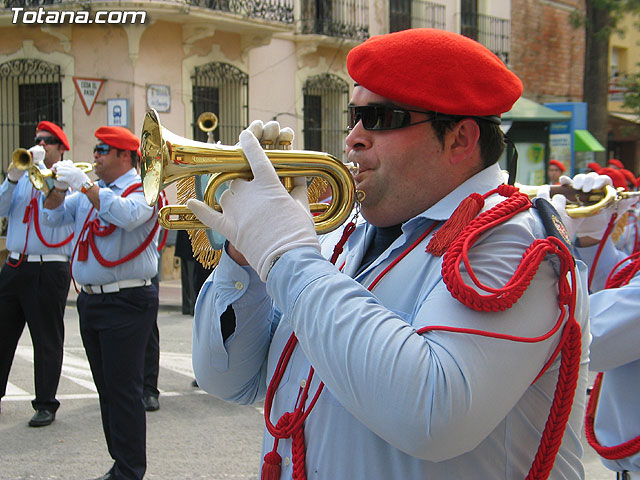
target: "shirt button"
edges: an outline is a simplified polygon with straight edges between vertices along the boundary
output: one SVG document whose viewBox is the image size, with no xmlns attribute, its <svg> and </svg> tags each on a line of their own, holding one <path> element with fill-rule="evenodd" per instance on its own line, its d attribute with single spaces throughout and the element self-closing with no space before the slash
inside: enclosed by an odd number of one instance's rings
<svg viewBox="0 0 640 480">
<path fill-rule="evenodd" d="M 235 283 L 235 288 L 238 290 L 242 290 L 244 286 L 242 282 L 238 281 L 236 282 Z"/>
<path fill-rule="evenodd" d="M 306 379 L 302 379 L 300 383 L 301 388 L 305 388 L 306 384 Z"/>
<path fill-rule="evenodd" d="M 285 457 L 284 460 L 284 465 L 288 467 L 291 463 L 291 461 L 289 457 Z"/>
</svg>

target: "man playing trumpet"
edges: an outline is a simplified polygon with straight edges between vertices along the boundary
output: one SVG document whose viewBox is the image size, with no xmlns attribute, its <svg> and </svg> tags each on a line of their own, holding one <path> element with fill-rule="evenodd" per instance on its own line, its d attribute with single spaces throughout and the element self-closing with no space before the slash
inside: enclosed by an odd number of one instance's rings
<svg viewBox="0 0 640 480">
<path fill-rule="evenodd" d="M 454 33 L 431 29 L 413 29 L 371 38 L 348 53 L 347 70 L 356 83 L 349 107 L 348 159 L 359 166 L 355 187 L 364 193 L 357 218 L 348 226 L 318 239 L 306 203 L 304 183 L 288 195 L 256 139 L 262 133 L 253 129 L 240 133 L 240 145 L 251 166 L 254 180 L 234 180 L 220 199 L 222 214 L 195 199 L 187 203 L 199 219 L 229 239 L 219 264 L 199 295 L 194 319 L 193 364 L 199 386 L 228 401 L 250 403 L 265 399 L 262 479 L 510 479 L 582 479 L 580 439 L 587 378 L 588 308 L 583 264 L 575 264 L 565 244 L 545 231 L 542 209 L 532 208 L 527 196 L 505 184 L 497 162 L 505 147 L 498 116 L 509 110 L 522 93 L 522 82 L 493 54 L 477 42 Z M 534 263 L 522 262 L 540 247 L 545 252 Z"/>
<path fill-rule="evenodd" d="M 81 335 L 99 397 L 103 428 L 108 449 L 114 463 L 101 479 L 141 480 L 146 470 L 146 416 L 143 401 L 143 372 L 146 346 L 158 313 L 158 291 L 150 280 L 157 274 L 158 262 L 157 240 L 158 228 L 156 211 L 145 202 L 137 169 L 140 140 L 126 128 L 102 126 L 94 132 L 98 142 L 94 149 L 95 171 L 100 180 L 94 183 L 83 171 L 72 164 L 61 162 L 55 167 L 58 181 L 67 183 L 75 192 L 63 197 L 49 197 L 45 203 L 47 221 L 53 225 L 73 225 L 78 237 L 72 260 L 74 280 L 82 286 L 77 301 Z"/>
<path fill-rule="evenodd" d="M 9 373 L 19 339 L 26 322 L 32 340 L 34 353 L 34 376 L 36 397 L 31 403 L 36 412 L 29 422 L 32 427 L 46 426 L 53 422 L 60 403 L 55 397 L 60 377 L 63 357 L 64 326 L 63 319 L 70 281 L 69 257 L 72 252 L 72 227 L 52 228 L 42 221 L 44 194 L 33 187 L 25 171 L 14 167 L 8 171 L 7 177 L 0 187 L 0 216 L 8 216 L 7 246 L 9 253 L 6 264 L 0 272 L 0 385 L 0 399 L 5 395 Z M 70 149 L 68 140 L 62 129 L 52 122 L 41 121 L 36 128 L 34 146 L 29 151 L 33 163 L 50 168 L 63 157 L 64 152 Z M 50 196 L 63 196 L 65 192 L 56 187 L 50 191 Z"/>
</svg>

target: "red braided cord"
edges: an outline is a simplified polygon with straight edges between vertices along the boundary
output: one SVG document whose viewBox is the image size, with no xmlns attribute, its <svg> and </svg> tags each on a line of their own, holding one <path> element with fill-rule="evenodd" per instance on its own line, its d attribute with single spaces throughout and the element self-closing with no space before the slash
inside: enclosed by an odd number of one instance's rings
<svg viewBox="0 0 640 480">
<path fill-rule="evenodd" d="M 89 245 L 96 259 L 103 266 L 110 268 L 120 265 L 138 256 L 141 252 L 145 250 L 152 241 L 159 227 L 157 219 L 152 230 L 142 243 L 130 253 L 118 260 L 112 261 L 106 260 L 100 253 L 95 243 L 95 236 L 104 237 L 113 233 L 117 227 L 112 224 L 105 226 L 100 226 L 98 218 L 88 221 L 89 217 L 95 208 L 92 206 L 81 231 L 80 238 L 82 238 L 83 233 L 86 232 L 86 237 Z M 124 198 L 142 186 L 141 182 L 131 185 L 120 195 Z"/>
<path fill-rule="evenodd" d="M 637 252 L 617 263 L 610 272 L 605 284 L 605 288 L 617 288 L 627 284 L 631 279 L 640 269 L 640 252 Z M 616 273 L 616 271 L 624 262 L 630 262 L 626 266 Z"/>
<path fill-rule="evenodd" d="M 32 197 L 30 203 L 27 207 L 30 211 L 29 215 L 33 221 L 36 232 L 41 242 L 46 246 L 50 248 L 57 248 L 67 244 L 72 240 L 74 236 L 73 232 L 64 240 L 60 242 L 56 243 L 48 243 L 44 238 L 41 232 L 39 222 L 39 209 L 38 204 L 37 197 Z M 27 215 L 26 210 L 24 215 Z"/>
<path fill-rule="evenodd" d="M 594 274 L 601 254 L 604 246 L 608 237 L 609 237 L 615 226 L 615 220 L 617 217 L 617 213 L 614 213 L 611 218 L 607 227 L 598 245 L 598 248 L 589 274 L 588 281 L 588 288 L 591 289 L 591 285 Z"/>
<path fill-rule="evenodd" d="M 587 407 L 585 419 L 585 435 L 590 446 L 602 457 L 611 460 L 618 460 L 640 452 L 640 435 L 624 443 L 614 446 L 602 446 L 596 437 L 594 429 L 594 424 L 603 375 L 601 371 L 595 379 Z"/>
<path fill-rule="evenodd" d="M 581 350 L 581 329 L 575 318 L 575 293 L 576 283 L 573 258 L 565 245 L 553 237 L 536 241 L 527 249 L 514 275 L 503 288 L 496 289 L 487 287 L 479 282 L 468 261 L 468 251 L 480 235 L 490 228 L 531 207 L 527 196 L 513 188 L 505 185 L 485 195 L 496 193 L 509 198 L 475 218 L 448 249 L 443 259 L 442 271 L 443 279 L 452 295 L 468 307 L 481 311 L 498 311 L 511 307 L 525 291 L 545 256 L 550 253 L 556 254 L 562 263 L 559 278 L 559 306 L 561 311 L 558 321 L 550 331 L 539 337 L 529 338 L 444 326 L 431 326 L 418 330 L 419 334 L 431 330 L 441 330 L 486 336 L 524 342 L 539 342 L 553 335 L 561 327 L 567 308 L 568 320 L 557 348 L 535 380 L 547 369 L 558 353 L 562 353 L 559 374 L 553 401 L 537 452 L 528 475 L 527 480 L 548 478 L 561 443 L 572 406 L 578 379 Z M 463 282 L 459 266 L 462 261 L 475 286 L 491 294 L 483 296 Z M 567 273 L 571 274 L 571 288 L 567 281 Z"/>
<path fill-rule="evenodd" d="M 25 243 L 22 252 L 18 261 L 16 264 L 6 263 L 11 267 L 16 268 L 22 263 L 26 252 L 31 222 L 33 220 L 37 235 L 42 243 L 49 248 L 58 248 L 70 242 L 74 236 L 73 232 L 64 240 L 58 243 L 48 243 L 44 238 L 41 232 L 39 222 L 39 211 L 37 197 L 38 191 L 32 188 L 32 196 L 30 201 L 25 208 L 25 211 L 23 217 L 23 223 L 27 223 L 27 229 L 25 239 Z"/>
</svg>

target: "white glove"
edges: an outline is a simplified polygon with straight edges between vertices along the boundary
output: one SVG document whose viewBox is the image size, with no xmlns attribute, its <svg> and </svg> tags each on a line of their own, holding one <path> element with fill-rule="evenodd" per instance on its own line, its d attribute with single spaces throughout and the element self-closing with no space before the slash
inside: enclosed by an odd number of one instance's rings
<svg viewBox="0 0 640 480">
<path fill-rule="evenodd" d="M 611 178 L 605 175 L 600 175 L 594 172 L 590 172 L 586 174 L 578 174 L 573 178 L 572 183 L 560 183 L 564 185 L 567 184 L 577 190 L 581 190 L 584 192 L 588 192 L 601 189 L 606 185 L 613 185 Z"/>
<path fill-rule="evenodd" d="M 44 161 L 45 156 L 46 152 L 44 148 L 40 145 L 36 145 L 28 149 L 32 156 L 33 163 L 37 165 Z"/>
<path fill-rule="evenodd" d="M 251 123 L 247 129 L 252 132 L 263 146 L 273 149 L 283 146 L 289 146 L 293 143 L 294 135 L 294 131 L 289 127 L 280 128 L 279 122 L 275 121 L 270 121 L 265 124 L 260 120 L 256 120 Z"/>
<path fill-rule="evenodd" d="M 295 186 L 290 195 L 282 185 L 272 165 L 252 131 L 246 130 L 240 133 L 240 145 L 251 167 L 254 177 L 252 181 L 236 179 L 231 182 L 228 190 L 223 193 L 219 201 L 224 213 L 218 212 L 202 202 L 194 199 L 187 200 L 187 205 L 202 222 L 226 237 L 235 248 L 241 252 L 263 281 L 266 280 L 274 260 L 289 250 L 304 246 L 310 246 L 320 250 L 312 218 L 308 210 L 301 205 L 307 202 L 306 182 L 303 176 L 295 179 Z"/>
<path fill-rule="evenodd" d="M 72 160 L 65 159 L 57 162 L 52 165 L 51 169 L 54 174 L 54 187 L 60 190 L 67 190 L 70 186 L 69 184 L 58 179 L 57 172 L 57 168 L 62 165 L 68 165 L 72 167 L 74 164 Z"/>
<path fill-rule="evenodd" d="M 57 181 L 67 184 L 77 191 L 81 191 L 82 185 L 91 179 L 79 168 L 71 161 L 71 164 L 65 163 L 67 161 L 58 162 L 56 169 L 57 175 Z"/>
<path fill-rule="evenodd" d="M 10 165 L 8 170 L 7 173 L 7 177 L 11 182 L 15 183 L 19 181 L 20 179 L 24 174 L 26 170 L 23 170 L 16 168 L 12 165 Z"/>
</svg>

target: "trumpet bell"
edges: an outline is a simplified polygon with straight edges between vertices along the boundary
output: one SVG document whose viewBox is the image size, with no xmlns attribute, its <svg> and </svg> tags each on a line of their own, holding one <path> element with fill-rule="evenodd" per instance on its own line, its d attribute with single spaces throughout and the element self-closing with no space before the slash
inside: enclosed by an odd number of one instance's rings
<svg viewBox="0 0 640 480">
<path fill-rule="evenodd" d="M 12 153 L 12 163 L 13 167 L 22 170 L 27 170 L 29 179 L 33 187 L 47 195 L 53 186 L 52 180 L 55 176 L 52 170 L 45 168 L 41 168 L 34 164 L 32 154 L 27 149 L 19 148 Z M 75 165 L 86 173 L 90 172 L 93 168 L 93 163 L 85 162 L 76 162 Z"/>
<path fill-rule="evenodd" d="M 197 124 L 201 131 L 206 132 L 212 132 L 217 128 L 218 124 L 218 118 L 214 113 L 210 112 L 204 112 L 200 114 L 197 120 Z"/>
</svg>

